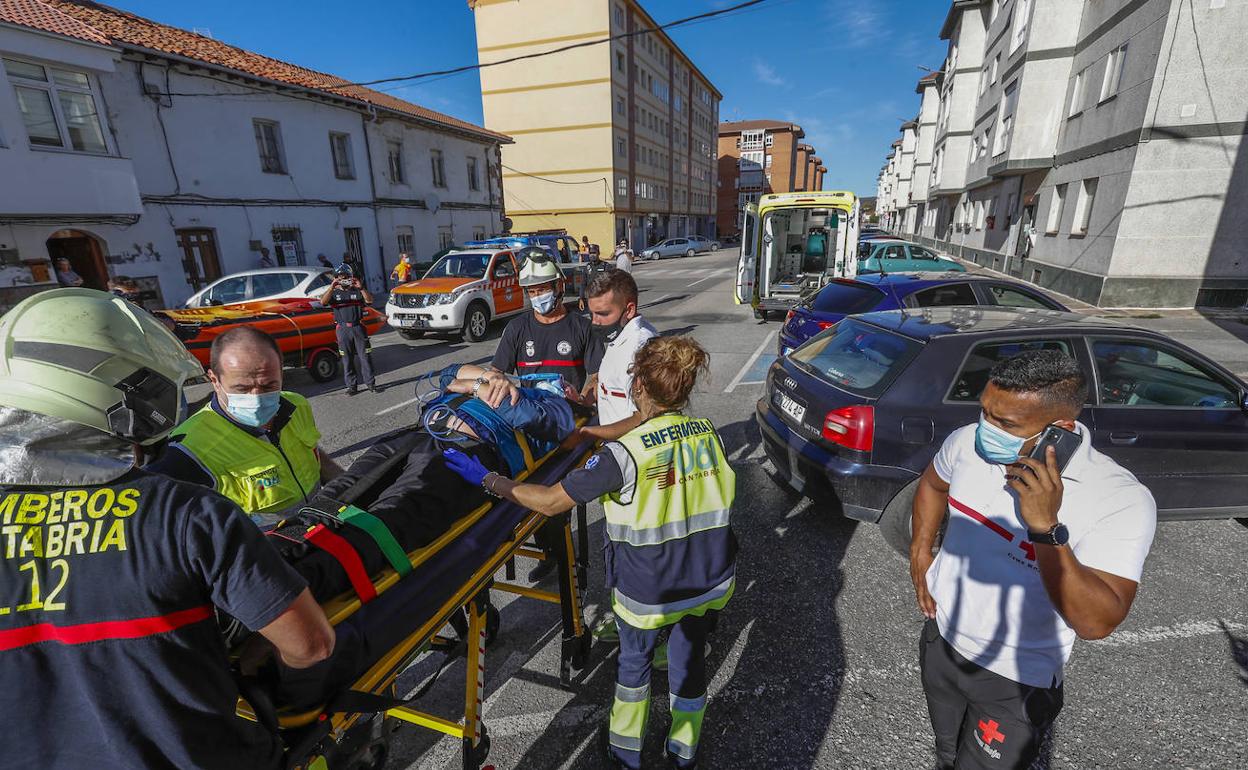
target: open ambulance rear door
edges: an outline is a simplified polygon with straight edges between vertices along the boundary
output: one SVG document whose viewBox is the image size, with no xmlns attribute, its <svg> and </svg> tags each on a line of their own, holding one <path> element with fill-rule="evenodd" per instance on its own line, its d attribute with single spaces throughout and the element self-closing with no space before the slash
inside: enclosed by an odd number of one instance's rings
<svg viewBox="0 0 1248 770">
<path fill-rule="evenodd" d="M 737 304 L 753 304 L 758 271 L 758 210 L 756 204 L 748 203 L 745 208 L 734 299 Z"/>
</svg>

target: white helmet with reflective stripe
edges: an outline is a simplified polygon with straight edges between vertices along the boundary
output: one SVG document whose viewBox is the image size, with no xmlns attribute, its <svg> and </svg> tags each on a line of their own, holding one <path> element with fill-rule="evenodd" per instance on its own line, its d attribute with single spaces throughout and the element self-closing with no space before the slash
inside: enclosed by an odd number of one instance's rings
<svg viewBox="0 0 1248 770">
<path fill-rule="evenodd" d="M 518 281 L 520 287 L 525 288 L 556 282 L 564 278 L 562 271 L 545 249 L 535 246 L 529 246 L 520 250 L 517 255 L 523 262 Z"/>
<path fill-rule="evenodd" d="M 133 443 L 151 444 L 166 436 L 185 415 L 182 391 L 186 380 L 203 374 L 202 366 L 166 327 L 144 310 L 119 297 L 92 289 L 64 288 L 45 291 L 25 299 L 0 318 L 0 404 L 85 425 Z"/>
</svg>

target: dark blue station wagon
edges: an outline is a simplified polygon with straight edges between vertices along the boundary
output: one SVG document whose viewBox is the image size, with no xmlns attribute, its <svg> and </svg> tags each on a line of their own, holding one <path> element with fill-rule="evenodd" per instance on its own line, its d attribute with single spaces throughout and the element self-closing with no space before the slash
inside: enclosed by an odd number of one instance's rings
<svg viewBox="0 0 1248 770">
<path fill-rule="evenodd" d="M 813 492 L 830 485 L 848 518 L 879 522 L 890 545 L 908 550 L 910 507 L 918 478 L 950 432 L 980 418 L 978 399 L 994 363 L 1028 349 L 1059 349 L 1075 357 L 1089 377 L 1089 400 L 1079 420 L 1091 430 L 1092 445 L 1131 471 L 1154 494 L 1161 519 L 1248 517 L 1248 386 L 1216 362 L 1160 334 L 1107 319 L 1039 309 L 972 307 L 940 307 L 851 316 L 772 364 L 756 413 L 766 451 L 781 478 L 800 491 Z"/>
</svg>

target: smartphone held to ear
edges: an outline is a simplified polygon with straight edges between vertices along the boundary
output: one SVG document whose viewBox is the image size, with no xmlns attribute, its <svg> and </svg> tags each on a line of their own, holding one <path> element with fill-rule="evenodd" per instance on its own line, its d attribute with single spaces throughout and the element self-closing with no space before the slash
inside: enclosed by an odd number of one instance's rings
<svg viewBox="0 0 1248 770">
<path fill-rule="evenodd" d="M 1078 433 L 1067 430 L 1055 425 L 1050 425 L 1046 429 L 1028 456 L 1032 459 L 1042 463 L 1046 462 L 1047 447 L 1055 447 L 1055 459 L 1059 473 L 1062 473 L 1084 438 Z"/>
</svg>

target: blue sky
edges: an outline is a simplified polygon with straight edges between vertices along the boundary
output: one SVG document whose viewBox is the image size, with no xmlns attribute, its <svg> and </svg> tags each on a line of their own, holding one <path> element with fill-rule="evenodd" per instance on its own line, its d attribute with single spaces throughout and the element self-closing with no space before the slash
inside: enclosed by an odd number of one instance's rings
<svg viewBox="0 0 1248 770">
<path fill-rule="evenodd" d="M 917 66 L 939 67 L 947 46 L 937 36 L 949 4 L 946 0 L 770 0 L 759 8 L 670 31 L 674 39 L 722 92 L 721 120 L 771 118 L 800 123 L 828 169 L 824 187 L 874 195 L 877 174 L 901 121 L 917 114 L 916 81 L 924 74 Z M 476 63 L 473 17 L 464 0 L 358 0 L 353 3 L 319 0 L 215 0 L 211 3 L 158 0 L 110 0 L 117 7 L 176 26 L 210 31 L 214 38 L 254 51 L 357 81 Z M 479 124 L 482 120 L 479 79 L 474 72 L 394 89 L 394 95 Z M 660 23 L 731 5 L 737 0 L 643 0 L 645 6 Z"/>
</svg>

